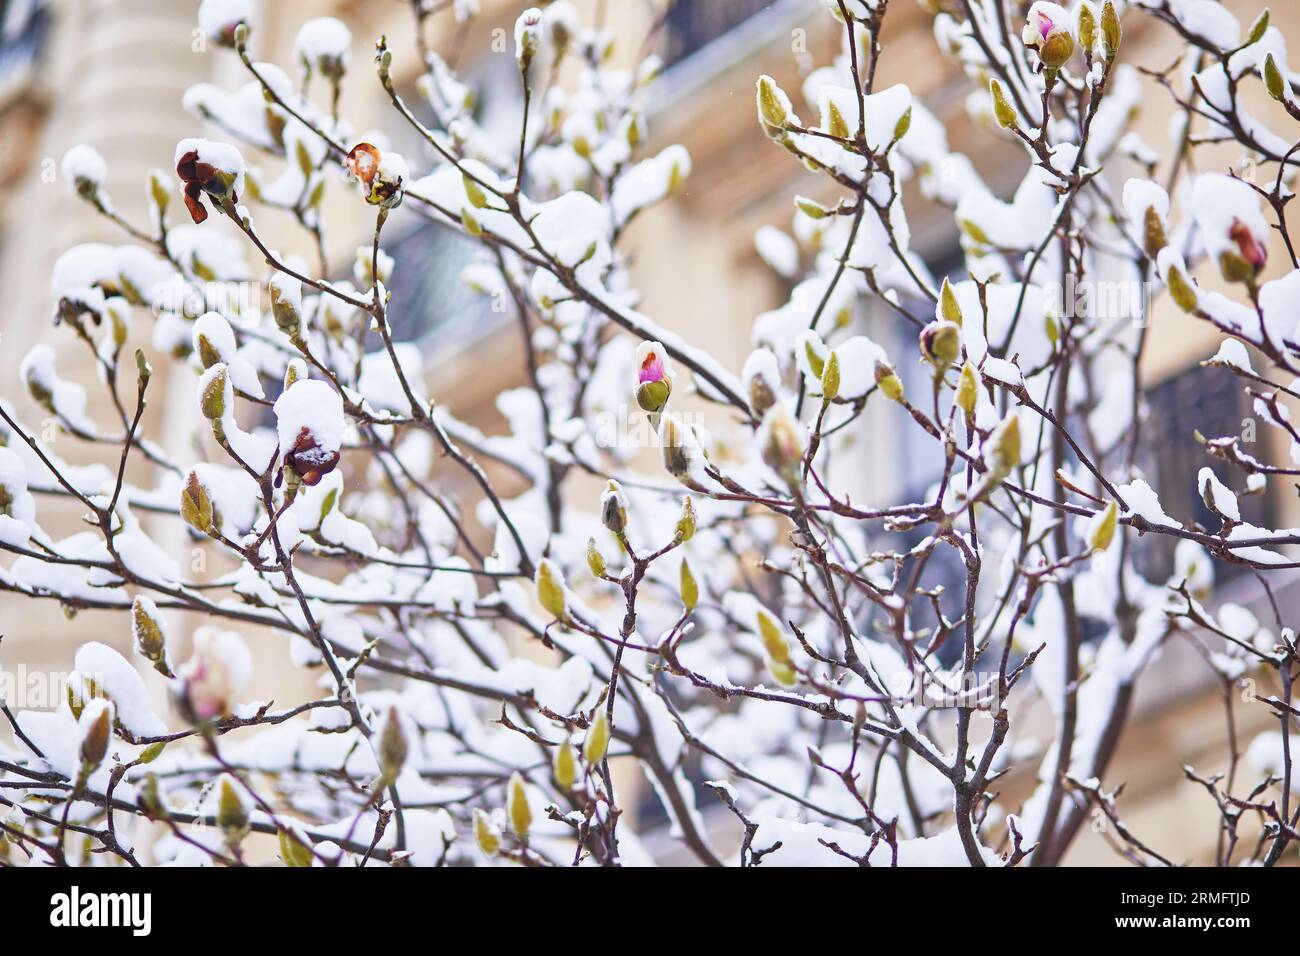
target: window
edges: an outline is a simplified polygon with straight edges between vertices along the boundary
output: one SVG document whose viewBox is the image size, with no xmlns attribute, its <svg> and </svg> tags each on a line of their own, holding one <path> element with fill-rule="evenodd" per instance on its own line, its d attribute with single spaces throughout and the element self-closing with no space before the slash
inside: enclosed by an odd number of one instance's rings
<svg viewBox="0 0 1300 956">
<path fill-rule="evenodd" d="M 1209 466 L 1224 484 L 1238 493 L 1243 488 L 1242 471 L 1208 455 L 1194 437 L 1197 430 L 1209 438 L 1241 434 L 1244 420 L 1254 415 L 1251 400 L 1239 378 L 1228 369 L 1217 367 L 1192 367 L 1147 390 L 1148 418 L 1142 425 L 1139 461 L 1167 514 L 1180 522 L 1192 522 L 1213 533 L 1221 524 L 1199 496 L 1196 477 L 1201 468 Z M 1147 534 L 1136 556 L 1139 568 L 1146 577 L 1159 581 L 1173 572 L 1176 539 L 1166 535 Z M 1239 497 L 1243 521 L 1263 527 L 1272 526 L 1272 506 L 1266 494 Z M 1242 574 L 1247 569 L 1240 564 L 1218 563 L 1215 570 L 1220 579 L 1229 580 Z M 1265 459 L 1265 453 L 1247 447 L 1247 451 Z"/>
<path fill-rule="evenodd" d="M 0 0 L 0 89 L 30 68 L 42 52 L 49 27 L 49 12 L 43 0 Z"/>
<path fill-rule="evenodd" d="M 675 0 L 664 20 L 665 47 L 664 60 L 666 66 L 681 61 L 760 12 L 773 5 L 773 0 Z"/>
<path fill-rule="evenodd" d="M 452 228 L 400 209 L 388 227 L 390 238 L 383 247 L 394 259 L 394 271 L 389 285 L 395 306 L 389 315 L 395 339 L 429 344 L 433 338 L 454 337 L 470 338 L 491 327 L 497 317 L 488 299 L 465 286 L 460 277 L 464 267 L 482 258 L 481 245 Z M 512 57 L 488 56 L 466 72 L 466 83 L 474 89 L 474 119 L 491 136 L 499 138 L 519 129 L 519 75 Z M 390 132 L 394 149 L 411 159 L 413 168 L 427 168 L 443 162 L 421 134 L 399 116 Z M 413 87 L 402 89 L 402 97 L 417 119 L 427 128 L 440 129 L 436 116 L 423 95 Z"/>
</svg>

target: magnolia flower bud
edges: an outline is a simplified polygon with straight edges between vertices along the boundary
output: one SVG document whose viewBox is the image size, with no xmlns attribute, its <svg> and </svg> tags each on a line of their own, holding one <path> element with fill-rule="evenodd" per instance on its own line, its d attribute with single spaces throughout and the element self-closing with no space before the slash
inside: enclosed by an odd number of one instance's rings
<svg viewBox="0 0 1300 956">
<path fill-rule="evenodd" d="M 268 283 L 272 313 L 277 327 L 291 339 L 295 339 L 300 335 L 302 318 L 301 282 L 295 278 L 284 273 L 276 272 Z"/>
<path fill-rule="evenodd" d="M 1155 207 L 1148 207 L 1144 216 L 1144 250 L 1150 258 L 1155 259 L 1168 243 L 1163 223 Z"/>
<path fill-rule="evenodd" d="M 822 205 L 811 199 L 801 196 L 796 196 L 794 201 L 797 208 L 805 215 L 814 220 L 820 220 L 830 215 L 831 211 Z"/>
<path fill-rule="evenodd" d="M 1267 263 L 1268 256 L 1266 248 L 1255 236 L 1247 225 L 1239 219 L 1234 219 L 1227 236 L 1237 247 L 1237 252 L 1228 251 L 1221 254 L 1219 260 L 1222 273 L 1228 281 L 1252 284 Z"/>
<path fill-rule="evenodd" d="M 1010 474 L 1013 469 L 1019 466 L 1021 459 L 1021 440 L 1018 416 L 1013 411 L 994 429 L 988 440 L 986 458 L 990 480 L 995 483 L 999 482 Z"/>
<path fill-rule="evenodd" d="M 1114 538 L 1118 521 L 1118 506 L 1116 501 L 1111 500 L 1104 511 L 1100 512 L 1089 522 L 1087 539 L 1089 551 L 1093 553 L 1104 552 L 1109 548 Z"/>
<path fill-rule="evenodd" d="M 680 568 L 679 592 L 684 607 L 687 612 L 693 611 L 697 605 L 699 595 L 697 582 L 687 559 L 683 556 Z"/>
<path fill-rule="evenodd" d="M 586 556 L 588 567 L 593 576 L 598 578 L 602 577 L 605 573 L 607 566 L 605 559 L 598 549 L 594 538 L 589 538 L 587 547 Z"/>
<path fill-rule="evenodd" d="M 604 710 L 598 709 L 594 715 L 586 734 L 583 749 L 583 756 L 588 765 L 595 766 L 605 759 L 610 738 L 610 727 L 607 715 Z"/>
<path fill-rule="evenodd" d="M 694 474 L 703 451 L 693 433 L 674 416 L 670 414 L 664 414 L 660 423 L 658 437 L 661 445 L 664 465 L 666 470 L 686 486 L 695 490 L 703 490 Z"/>
<path fill-rule="evenodd" d="M 532 820 L 532 812 L 529 804 L 525 781 L 520 772 L 515 772 L 510 777 L 507 786 L 507 814 L 511 827 L 520 841 L 526 841 Z"/>
<path fill-rule="evenodd" d="M 491 819 L 483 810 L 475 808 L 473 812 L 473 828 L 475 843 L 484 856 L 490 859 L 496 856 L 500 849 L 502 835 L 500 829 L 492 823 Z"/>
<path fill-rule="evenodd" d="M 960 326 L 963 322 L 963 315 L 954 290 L 946 275 L 941 286 L 938 318 Z"/>
<path fill-rule="evenodd" d="M 205 486 L 199 478 L 197 472 L 192 470 L 187 477 L 186 482 L 182 489 L 180 505 L 180 514 L 185 521 L 200 534 L 209 534 L 217 530 L 214 524 L 214 510 L 210 496 Z"/>
<path fill-rule="evenodd" d="M 165 820 L 169 818 L 170 814 L 161 794 L 157 774 L 150 772 L 145 775 L 142 785 L 138 788 L 137 804 L 148 820 L 152 821 Z"/>
<path fill-rule="evenodd" d="M 823 401 L 828 403 L 833 401 L 838 397 L 841 381 L 841 376 L 838 355 L 832 351 L 825 363 L 821 380 L 821 385 Z"/>
<path fill-rule="evenodd" d="M 407 758 L 409 746 L 399 713 L 395 706 L 390 706 L 376 732 L 378 744 L 375 750 L 384 786 L 393 783 L 400 775 Z"/>
<path fill-rule="evenodd" d="M 1058 71 L 1074 54 L 1075 42 L 1068 25 L 1068 13 L 1056 3 L 1037 0 L 1029 10 L 1027 22 L 1022 32 L 1022 40 L 1029 48 L 1037 50 L 1040 60 L 1049 71 Z"/>
<path fill-rule="evenodd" d="M 230 386 L 227 368 L 224 363 L 217 363 L 207 370 L 200 381 L 200 410 L 204 417 L 210 421 L 220 421 L 224 416 L 228 406 L 227 399 Z"/>
<path fill-rule="evenodd" d="M 1262 71 L 1266 89 L 1271 97 L 1281 103 L 1286 103 L 1286 85 L 1280 70 L 1272 53 L 1268 53 L 1265 58 Z"/>
<path fill-rule="evenodd" d="M 114 716 L 112 703 L 103 698 L 93 698 L 85 705 L 79 720 L 81 739 L 79 754 L 80 760 L 81 774 L 87 777 L 101 765 L 107 754 L 111 737 Z"/>
<path fill-rule="evenodd" d="M 562 622 L 568 619 L 567 598 L 564 580 L 559 568 L 549 559 L 542 559 L 538 565 L 535 576 L 535 581 L 539 602 L 543 608 L 557 620 Z"/>
<path fill-rule="evenodd" d="M 1246 46 L 1252 45 L 1260 42 L 1263 38 L 1268 28 L 1270 20 L 1270 9 L 1266 7 L 1253 23 L 1247 39 Z"/>
<path fill-rule="evenodd" d="M 769 137 L 778 138 L 784 134 L 786 126 L 793 114 L 789 99 L 769 75 L 761 75 L 757 82 L 757 106 L 760 123 Z"/>
<path fill-rule="evenodd" d="M 310 868 L 314 859 L 308 838 L 300 832 L 295 832 L 296 828 L 280 827 L 277 834 L 281 859 L 288 868 Z"/>
<path fill-rule="evenodd" d="M 349 152 L 345 162 L 348 169 L 361 185 L 363 195 L 367 203 L 385 208 L 392 208 L 400 204 L 403 194 L 403 184 L 409 172 L 405 160 L 395 152 L 383 153 L 371 143 L 362 142 L 355 145 Z"/>
<path fill-rule="evenodd" d="M 798 679 L 797 670 L 789 663 L 769 658 L 766 663 L 767 669 L 778 682 L 785 686 L 794 686 Z"/>
<path fill-rule="evenodd" d="M 97 200 L 103 182 L 107 174 L 105 162 L 100 154 L 90 146 L 79 144 L 70 148 L 62 157 L 61 168 L 64 178 L 71 182 L 76 193 L 82 198 L 93 202 Z"/>
<path fill-rule="evenodd" d="M 919 344 L 922 356 L 941 372 L 959 359 L 961 348 L 961 329 L 955 322 L 944 319 L 929 323 L 922 330 L 919 337 Z"/>
<path fill-rule="evenodd" d="M 577 764 L 575 751 L 571 743 L 566 737 L 556 749 L 553 756 L 552 765 L 554 778 L 561 790 L 567 791 L 572 789 L 576 781 L 577 771 Z"/>
<path fill-rule="evenodd" d="M 132 629 L 135 648 L 140 655 L 151 662 L 158 672 L 169 678 L 173 676 L 168 659 L 165 634 L 161 622 L 158 618 L 156 605 L 151 599 L 143 595 L 137 595 L 132 603 Z"/>
<path fill-rule="evenodd" d="M 625 531 L 627 523 L 627 500 L 618 482 L 610 479 L 601 498 L 600 505 L 602 522 L 607 529 L 617 537 L 621 537 Z"/>
<path fill-rule="evenodd" d="M 534 7 L 526 10 L 517 18 L 514 31 L 517 62 L 521 70 L 526 70 L 541 47 L 541 28 L 543 17 L 542 12 Z"/>
<path fill-rule="evenodd" d="M 250 830 L 250 815 L 248 806 L 237 784 L 229 774 L 222 774 L 218 783 L 218 798 L 217 823 L 227 847 L 236 848 Z"/>
<path fill-rule="evenodd" d="M 1103 51 L 1108 61 L 1114 61 L 1121 45 L 1122 31 L 1118 14 L 1112 0 L 1105 0 L 1101 18 L 1101 26 L 1103 42 Z"/>
<path fill-rule="evenodd" d="M 978 379 L 975 370 L 968 361 L 963 367 L 959 380 L 956 393 L 955 403 L 967 417 L 972 415 L 976 406 L 978 398 Z"/>
<path fill-rule="evenodd" d="M 891 366 L 884 362 L 878 360 L 875 365 L 874 376 L 877 385 L 888 398 L 896 402 L 901 402 L 904 397 L 903 385 Z"/>
<path fill-rule="evenodd" d="M 1079 43 L 1085 55 L 1091 55 L 1096 46 L 1098 37 L 1098 27 L 1096 15 L 1091 5 L 1087 0 L 1083 0 L 1079 5 L 1076 11 L 1076 32 Z"/>
<path fill-rule="evenodd" d="M 999 81 L 995 78 L 990 80 L 990 88 L 993 99 L 994 109 L 994 116 L 1001 127 L 1007 129 L 1015 129 L 1018 125 L 1018 119 L 1016 111 L 1007 98 Z"/>
<path fill-rule="evenodd" d="M 663 346 L 657 342 L 642 342 L 637 349 L 636 356 L 637 374 L 636 397 L 639 407 L 652 414 L 659 413 L 666 405 L 672 390 L 672 373 Z"/>
<path fill-rule="evenodd" d="M 1193 286 L 1179 267 L 1174 266 L 1169 269 L 1166 280 L 1171 296 L 1176 304 L 1186 313 L 1195 314 L 1199 307 L 1199 297 Z"/>
<path fill-rule="evenodd" d="M 756 618 L 759 634 L 769 658 L 778 662 L 790 664 L 790 649 L 789 644 L 776 618 L 764 608 L 760 608 L 756 614 Z"/>
<path fill-rule="evenodd" d="M 696 532 L 697 520 L 691 496 L 686 496 L 683 502 L 682 514 L 675 527 L 675 539 L 682 543 L 689 541 Z"/>
<path fill-rule="evenodd" d="M 804 436 L 802 427 L 795 418 L 785 402 L 779 402 L 765 415 L 759 433 L 762 461 L 792 486 L 799 483 L 799 470 L 804 456 Z"/>
</svg>

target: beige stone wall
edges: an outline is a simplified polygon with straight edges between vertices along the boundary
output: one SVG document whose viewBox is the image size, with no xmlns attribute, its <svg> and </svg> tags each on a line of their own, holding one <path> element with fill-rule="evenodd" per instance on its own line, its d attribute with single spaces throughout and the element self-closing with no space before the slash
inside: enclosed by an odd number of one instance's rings
<svg viewBox="0 0 1300 956">
<path fill-rule="evenodd" d="M 7 305 L 0 319 L 0 382 L 27 421 L 40 420 L 13 387 L 21 356 L 38 340 L 58 344 L 71 372 L 90 373 L 89 364 L 50 327 L 49 271 L 57 254 L 76 242 L 121 239 L 57 181 L 43 179 L 69 145 L 87 141 L 110 159 L 109 191 L 125 216 L 143 222 L 144 176 L 151 167 L 169 168 L 176 139 L 203 131 L 180 107 L 180 95 L 189 84 L 208 79 L 235 85 L 242 73 L 229 53 L 193 49 L 195 0 L 55 0 L 56 25 L 37 84 L 0 106 L 0 177 L 13 165 L 18 177 L 0 180 L 0 285 Z M 764 223 L 788 226 L 793 193 L 825 189 L 764 139 L 753 118 L 752 93 L 755 75 L 770 71 L 790 89 L 798 84 L 791 46 L 800 28 L 805 50 L 820 63 L 839 45 L 832 25 L 817 4 L 774 31 L 766 44 L 729 63 L 691 65 L 695 80 L 652 116 L 653 147 L 680 140 L 692 151 L 695 170 L 679 196 L 644 215 L 628 237 L 635 281 L 645 292 L 644 311 L 738 369 L 748 351 L 752 318 L 779 303 L 785 291 L 753 254 L 752 231 Z M 1209 800 L 1192 786 L 1174 785 L 1182 761 L 1210 769 L 1223 762 L 1217 695 L 1208 693 L 1145 713 L 1128 730 L 1109 782 L 1132 780 L 1123 804 L 1136 828 L 1172 854 L 1185 845 L 1187 832 L 1203 832 Z M 389 33 L 399 75 L 409 75 L 413 62 L 407 5 L 359 0 L 265 0 L 253 44 L 257 56 L 288 66 L 297 25 L 310 16 L 337 14 L 354 29 L 353 73 L 346 86 L 344 113 L 380 124 L 388 108 L 371 66 L 373 36 Z M 964 88 L 943 71 L 915 3 L 896 4 L 879 83 L 908 82 L 952 128 L 953 147 L 977 154 L 991 171 L 1023 160 L 1014 148 L 1000 148 L 963 118 Z M 68 622 L 52 602 L 19 601 L 0 593 L 0 663 L 67 671 L 76 644 L 93 637 L 126 647 L 123 618 L 89 611 Z M 478 347 L 479 361 L 435 370 L 436 394 L 479 423 L 492 427 L 491 397 L 523 374 L 517 332 L 512 326 Z M 1153 382 L 1213 353 L 1218 337 L 1159 302 L 1143 373 Z M 332 183 L 327 200 L 330 258 L 343 267 L 372 226 L 369 212 Z M 184 448 L 193 429 L 190 375 L 157 385 L 153 419 L 172 448 Z M 1151 28 L 1131 33 L 1125 56 L 1164 66 L 1182 49 L 1169 30 Z M 493 29 L 509 30 L 518 1 L 485 0 L 483 19 L 463 41 L 467 55 L 488 51 Z M 909 205 L 918 247 L 937 251 L 952 241 L 951 215 Z M 1155 89 L 1138 124 L 1149 143 L 1166 147 L 1167 98 Z M 618 36 L 636 36 L 645 21 L 644 4 L 606 2 L 608 23 Z M 1300 43 L 1300 5 L 1273 3 L 1273 23 Z M 1088 831 L 1070 862 L 1110 861 L 1099 833 Z M 52 523 L 44 501 L 41 520 L 70 532 L 78 527 L 74 508 Z M 893 440 L 884 421 L 871 423 L 876 452 Z M 298 239 L 265 217 L 276 241 L 293 250 Z M 1264 5 L 1258 0 L 1229 3 L 1246 21 Z M 277 678 L 266 676 L 254 692 L 269 698 L 280 688 Z M 1243 727 L 1265 726 L 1257 707 L 1242 715 Z M 150 322 L 142 317 L 133 337 L 147 343 Z M 72 439 L 59 439 L 58 451 L 77 460 Z M 264 672 L 283 674 L 272 651 Z M 176 535 L 168 541 L 182 554 L 189 544 Z M 1251 103 L 1261 116 L 1271 117 L 1268 104 Z M 625 42 L 619 56 L 628 57 L 636 44 Z M 584 14 L 600 0 L 582 0 Z"/>
</svg>

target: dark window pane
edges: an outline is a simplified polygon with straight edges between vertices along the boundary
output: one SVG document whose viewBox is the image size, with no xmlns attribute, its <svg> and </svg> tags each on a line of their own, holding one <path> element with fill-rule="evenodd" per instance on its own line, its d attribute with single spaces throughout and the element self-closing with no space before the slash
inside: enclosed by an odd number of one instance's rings
<svg viewBox="0 0 1300 956">
<path fill-rule="evenodd" d="M 664 58 L 666 66 L 682 60 L 753 16 L 773 5 L 773 0 L 677 0 L 666 16 L 664 26 L 665 43 Z"/>
<path fill-rule="evenodd" d="M 39 58 L 44 46 L 49 27 L 49 12 L 43 3 L 35 0 L 9 0 L 0 4 L 0 84 L 30 66 Z"/>
</svg>

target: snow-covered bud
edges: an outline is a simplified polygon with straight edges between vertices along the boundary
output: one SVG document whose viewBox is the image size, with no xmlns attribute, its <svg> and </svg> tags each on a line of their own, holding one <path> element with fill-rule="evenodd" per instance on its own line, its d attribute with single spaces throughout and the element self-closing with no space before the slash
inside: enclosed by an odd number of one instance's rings
<svg viewBox="0 0 1300 956">
<path fill-rule="evenodd" d="M 588 765 L 594 766 L 600 763 L 606 756 L 610 739 L 610 726 L 606 712 L 602 709 L 597 709 L 587 730 L 583 748 L 583 757 Z"/>
<path fill-rule="evenodd" d="M 231 775 L 227 773 L 220 777 L 218 784 L 217 824 L 226 845 L 231 848 L 237 847 L 250 830 L 250 810 L 244 793 Z"/>
<path fill-rule="evenodd" d="M 500 850 L 502 834 L 500 830 L 483 810 L 476 808 L 473 812 L 473 830 L 475 843 L 479 850 L 489 859 L 494 858 Z"/>
<path fill-rule="evenodd" d="M 510 776 L 507 787 L 507 815 L 512 829 L 519 840 L 526 841 L 533 818 L 528 798 L 526 786 L 523 776 L 517 771 Z"/>
<path fill-rule="evenodd" d="M 302 314 L 301 281 L 294 277 L 277 271 L 271 278 L 268 283 L 272 314 L 277 327 L 292 340 L 297 339 L 301 332 Z"/>
<path fill-rule="evenodd" d="M 601 519 L 605 527 L 617 537 L 621 537 L 626 530 L 628 505 L 627 500 L 618 482 L 614 480 L 609 480 L 600 501 Z"/>
<path fill-rule="evenodd" d="M 1220 255 L 1219 262 L 1224 278 L 1230 282 L 1253 283 L 1266 264 L 1268 258 L 1267 249 L 1242 220 L 1235 218 L 1228 232 L 1229 241 L 1236 246 L 1236 251 L 1225 251 Z"/>
<path fill-rule="evenodd" d="M 1114 538 L 1118 521 L 1118 506 L 1116 501 L 1111 500 L 1105 509 L 1092 518 L 1088 525 L 1087 540 L 1089 551 L 1093 553 L 1104 552 L 1109 548 Z"/>
<path fill-rule="evenodd" d="M 1088 0 L 1081 0 L 1075 12 L 1076 22 L 1076 34 L 1080 46 L 1086 55 L 1090 55 L 1095 50 L 1098 38 L 1098 26 L 1096 14 Z"/>
<path fill-rule="evenodd" d="M 385 785 L 390 784 L 399 777 L 407 758 L 409 746 L 399 712 L 395 706 L 390 706 L 375 733 L 377 738 L 376 755 L 381 774 L 381 778 Z"/>
<path fill-rule="evenodd" d="M 205 193 L 218 202 L 237 202 L 245 180 L 245 165 L 242 156 L 236 148 L 229 145 L 196 138 L 186 138 L 178 143 L 175 153 L 175 166 L 177 174 L 184 185 L 185 202 L 194 224 L 201 224 L 209 214 L 200 199 Z"/>
<path fill-rule="evenodd" d="M 757 110 L 760 123 L 769 137 L 779 138 L 785 135 L 787 125 L 794 117 L 792 105 L 787 95 L 769 75 L 761 75 L 757 82 Z"/>
<path fill-rule="evenodd" d="M 296 357 L 289 360 L 286 364 L 285 372 L 283 382 L 282 391 L 286 391 L 299 381 L 304 380 L 308 377 L 308 370 L 305 361 Z"/>
<path fill-rule="evenodd" d="M 237 30 L 242 24 L 246 30 L 251 26 L 254 15 L 253 0 L 203 0 L 198 10 L 198 25 L 205 37 L 223 47 L 234 47 Z"/>
<path fill-rule="evenodd" d="M 655 414 L 661 411 L 667 403 L 672 391 L 672 371 L 663 346 L 657 342 L 642 342 L 638 347 L 636 353 L 637 378 L 636 397 L 639 406 L 648 413 Z"/>
<path fill-rule="evenodd" d="M 760 348 L 749 355 L 742 370 L 742 381 L 745 385 L 751 408 L 755 415 L 762 416 L 777 401 L 780 378 L 779 366 L 775 355 L 770 349 Z"/>
<path fill-rule="evenodd" d="M 210 495 L 206 487 L 199 477 L 197 471 L 191 470 L 182 489 L 180 504 L 180 516 L 196 531 L 201 534 L 208 534 L 214 531 L 214 510 Z"/>
<path fill-rule="evenodd" d="M 957 406 L 968 417 L 973 414 L 978 398 L 978 380 L 974 367 L 968 362 L 963 365 L 956 392 L 955 401 Z"/>
<path fill-rule="evenodd" d="M 1018 125 L 1018 119 L 1016 111 L 1008 99 L 999 81 L 995 78 L 990 80 L 990 90 L 992 95 L 994 107 L 994 116 L 1001 127 L 1007 129 L 1015 129 Z"/>
<path fill-rule="evenodd" d="M 222 420 L 226 413 L 231 390 L 227 367 L 224 363 L 219 362 L 208 369 L 200 380 L 199 401 L 201 413 L 210 421 Z"/>
<path fill-rule="evenodd" d="M 1075 42 L 1070 30 L 1070 20 L 1068 12 L 1058 4 L 1044 0 L 1036 0 L 1030 8 L 1027 20 L 1022 32 L 1022 39 L 1026 46 L 1036 50 L 1045 67 L 1051 71 L 1059 70 L 1074 54 Z"/>
<path fill-rule="evenodd" d="M 1112 0 L 1105 0 L 1102 11 L 1101 22 L 1101 27 L 1104 55 L 1108 61 L 1114 61 L 1120 48 L 1122 37 L 1122 30 L 1118 14 Z"/>
<path fill-rule="evenodd" d="M 112 703 L 106 699 L 97 697 L 90 700 L 83 709 L 78 722 L 81 736 L 79 754 L 81 775 L 88 777 L 103 763 L 108 751 L 114 716 Z"/>
<path fill-rule="evenodd" d="M 526 71 L 541 47 L 543 13 L 537 7 L 525 9 L 516 20 L 514 30 L 517 63 L 522 71 Z"/>
<path fill-rule="evenodd" d="M 1166 277 L 1166 281 L 1171 296 L 1180 309 L 1189 314 L 1195 314 L 1199 307 L 1199 297 L 1190 281 L 1179 267 L 1171 266 Z"/>
<path fill-rule="evenodd" d="M 799 481 L 799 471 L 804 455 L 804 431 L 785 402 L 778 402 L 764 417 L 759 434 L 761 454 L 764 463 L 791 485 L 797 485 Z"/>
<path fill-rule="evenodd" d="M 989 470 L 990 481 L 999 483 L 1010 474 L 1013 469 L 1020 465 L 1021 457 L 1021 438 L 1018 415 L 1012 412 L 994 429 L 988 440 L 985 462 Z"/>
<path fill-rule="evenodd" d="M 944 318 L 927 324 L 922 330 L 919 336 L 919 346 L 923 357 L 941 372 L 956 362 L 960 355 L 961 343 L 961 329 L 956 323 Z"/>
<path fill-rule="evenodd" d="M 586 553 L 586 557 L 588 568 L 592 575 L 597 578 L 602 577 L 605 573 L 607 565 L 604 557 L 598 549 L 594 538 L 589 538 Z"/>
<path fill-rule="evenodd" d="M 132 603 L 132 630 L 134 646 L 140 655 L 151 662 L 158 672 L 169 678 L 173 676 L 167 654 L 166 636 L 159 618 L 157 608 L 153 601 L 145 595 L 137 595 Z"/>
<path fill-rule="evenodd" d="M 566 791 L 571 790 L 576 782 L 577 772 L 577 761 L 575 751 L 567 736 L 555 750 L 552 760 L 552 770 L 554 778 L 561 790 Z"/>
<path fill-rule="evenodd" d="M 688 487 L 696 487 L 697 481 L 695 471 L 699 463 L 700 448 L 698 443 L 689 429 L 672 414 L 664 414 L 661 419 L 658 435 L 662 450 L 664 466 L 667 471 Z"/>
<path fill-rule="evenodd" d="M 699 593 L 698 585 L 687 558 L 683 556 L 680 567 L 679 586 L 679 592 L 684 609 L 688 612 L 692 612 L 698 603 Z"/>
<path fill-rule="evenodd" d="M 691 496 L 686 496 L 683 502 L 682 513 L 675 527 L 675 539 L 682 543 L 689 541 L 695 533 L 697 525 L 697 519 Z"/>
<path fill-rule="evenodd" d="M 295 41 L 295 53 L 306 74 L 310 76 L 316 70 L 334 84 L 341 80 L 347 69 L 352 38 L 349 30 L 341 21 L 332 17 L 320 17 L 303 22 Z"/>
<path fill-rule="evenodd" d="M 277 434 L 280 447 L 284 452 L 284 465 L 307 485 L 314 486 L 340 462 L 344 425 L 342 398 L 328 382 L 306 379 L 297 382 L 276 400 L 274 409 L 277 419 Z"/>
<path fill-rule="evenodd" d="M 874 376 L 876 384 L 887 397 L 896 402 L 901 402 L 904 397 L 904 391 L 902 383 L 892 367 L 887 363 L 877 360 L 874 371 Z"/>
<path fill-rule="evenodd" d="M 364 198 L 370 204 L 392 209 L 401 203 L 403 192 L 403 184 L 409 172 L 406 162 L 401 156 L 393 152 L 383 153 L 371 143 L 361 142 L 354 146 L 346 158 L 347 168 L 360 184 Z"/>
<path fill-rule="evenodd" d="M 562 574 L 557 566 L 549 559 L 542 559 L 538 565 L 535 576 L 535 581 L 539 604 L 557 620 L 563 622 L 568 618 L 566 588 Z"/>
<path fill-rule="evenodd" d="M 61 168 L 64 177 L 73 187 L 78 196 L 94 202 L 98 197 L 107 173 L 105 162 L 99 152 L 86 144 L 77 144 L 66 151 L 62 157 Z"/>
<path fill-rule="evenodd" d="M 823 401 L 828 403 L 833 401 L 838 397 L 841 381 L 841 376 L 839 360 L 836 352 L 832 351 L 824 364 L 821 382 L 821 386 Z"/>
<path fill-rule="evenodd" d="M 310 868 L 314 859 L 311 848 L 309 838 L 296 827 L 280 827 L 277 832 L 280 856 L 286 867 L 293 868 Z"/>
</svg>

